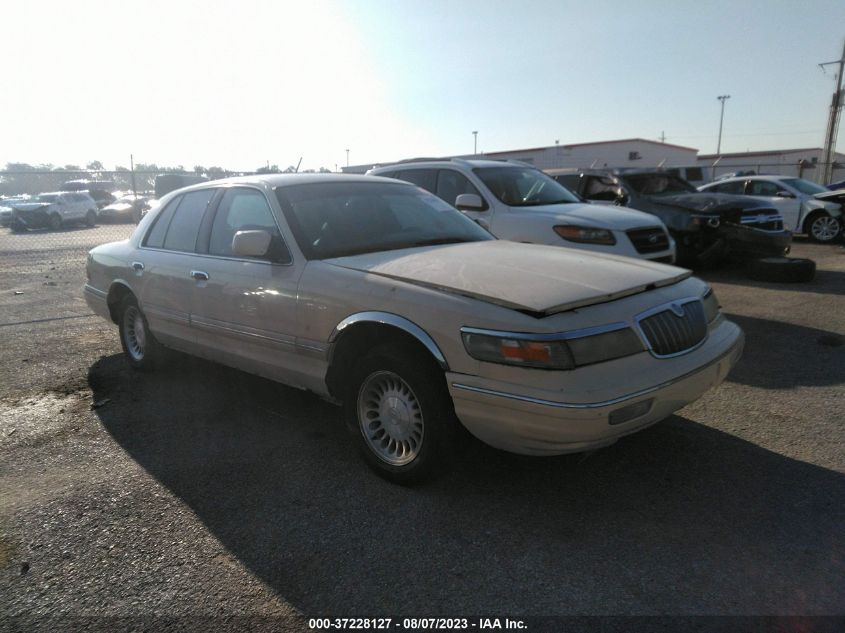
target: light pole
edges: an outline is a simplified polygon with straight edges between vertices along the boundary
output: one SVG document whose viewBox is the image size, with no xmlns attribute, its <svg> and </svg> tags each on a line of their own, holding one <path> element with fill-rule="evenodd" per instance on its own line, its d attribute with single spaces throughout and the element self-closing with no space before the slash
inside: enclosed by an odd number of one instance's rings
<svg viewBox="0 0 845 633">
<path fill-rule="evenodd" d="M 345 150 L 346 154 L 346 166 L 349 167 L 349 154 L 350 150 L 348 149 Z"/>
<path fill-rule="evenodd" d="M 473 154 L 477 156 L 477 139 L 478 131 L 473 131 L 472 133 L 474 136 L 474 150 Z"/>
<path fill-rule="evenodd" d="M 719 131 L 717 147 L 717 155 L 720 155 L 721 142 L 723 123 L 725 105 L 725 101 L 730 98 L 730 95 L 721 95 L 716 98 L 721 102 L 721 110 Z"/>
</svg>

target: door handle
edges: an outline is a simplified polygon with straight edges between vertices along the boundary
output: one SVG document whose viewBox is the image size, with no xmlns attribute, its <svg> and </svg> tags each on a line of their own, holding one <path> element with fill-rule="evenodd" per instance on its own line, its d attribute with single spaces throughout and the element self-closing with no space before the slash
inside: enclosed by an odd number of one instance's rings
<svg viewBox="0 0 845 633">
<path fill-rule="evenodd" d="M 195 270 L 190 271 L 190 276 L 197 281 L 206 281 L 210 278 L 207 272 Z"/>
<path fill-rule="evenodd" d="M 145 267 L 143 263 L 141 262 L 136 261 L 131 263 L 132 268 L 136 271 L 139 272 L 143 271 Z"/>
</svg>

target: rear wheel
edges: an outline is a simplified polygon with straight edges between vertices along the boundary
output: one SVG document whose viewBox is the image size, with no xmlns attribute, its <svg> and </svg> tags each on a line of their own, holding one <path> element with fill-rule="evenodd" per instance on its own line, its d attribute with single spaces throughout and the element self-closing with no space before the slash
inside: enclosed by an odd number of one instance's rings
<svg viewBox="0 0 845 633">
<path fill-rule="evenodd" d="M 63 224 L 61 216 L 57 213 L 53 212 L 49 217 L 48 225 L 51 230 L 60 230 Z"/>
<path fill-rule="evenodd" d="M 841 233 L 842 227 L 840 220 L 824 212 L 820 212 L 809 217 L 806 223 L 806 232 L 811 240 L 820 243 L 829 243 L 834 241 Z"/>
<path fill-rule="evenodd" d="M 465 440 L 465 433 L 455 415 L 452 402 L 439 368 L 415 350 L 380 345 L 356 363 L 345 402 L 349 426 L 368 465 L 379 475 L 396 483 L 407 485 L 430 479 L 448 469 L 457 451 Z"/>
<path fill-rule="evenodd" d="M 85 220 L 86 225 L 93 228 L 96 224 L 97 218 L 97 213 L 93 210 L 89 210 L 86 215 Z"/>
<path fill-rule="evenodd" d="M 134 296 L 128 295 L 121 303 L 119 322 L 119 328 L 121 343 L 126 357 L 131 367 L 138 370 L 147 371 L 153 369 L 157 363 L 162 353 L 161 348 L 150 331 L 145 317 L 140 309 Z"/>
</svg>

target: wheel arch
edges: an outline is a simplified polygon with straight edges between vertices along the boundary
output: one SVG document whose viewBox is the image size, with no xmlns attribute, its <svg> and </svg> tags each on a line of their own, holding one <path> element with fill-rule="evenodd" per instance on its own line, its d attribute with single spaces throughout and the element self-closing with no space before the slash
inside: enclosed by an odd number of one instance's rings
<svg viewBox="0 0 845 633">
<path fill-rule="evenodd" d="M 356 360 L 369 349 L 378 345 L 391 342 L 411 347 L 445 372 L 449 367 L 444 355 L 432 337 L 422 328 L 410 320 L 395 314 L 383 312 L 361 312 L 347 317 L 336 326 L 329 338 L 328 365 L 326 383 L 330 393 L 335 398 L 342 399 L 344 383 Z"/>
<path fill-rule="evenodd" d="M 108 292 L 106 301 L 111 319 L 114 323 L 118 323 L 119 316 L 118 311 L 119 306 L 126 296 L 130 295 L 134 296 L 134 292 L 126 282 L 121 280 L 116 280 L 111 285 Z"/>
</svg>

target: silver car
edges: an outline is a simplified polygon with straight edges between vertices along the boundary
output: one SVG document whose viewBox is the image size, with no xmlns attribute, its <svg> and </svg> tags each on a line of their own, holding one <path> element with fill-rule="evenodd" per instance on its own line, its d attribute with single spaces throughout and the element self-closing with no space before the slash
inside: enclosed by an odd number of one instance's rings
<svg viewBox="0 0 845 633">
<path fill-rule="evenodd" d="M 126 357 L 133 368 L 148 369 L 160 360 L 163 346 L 178 349 L 314 392 L 343 405 L 346 418 L 369 465 L 383 476 L 402 484 L 422 480 L 449 466 L 465 429 L 495 447 L 522 454 L 550 455 L 598 448 L 659 421 L 720 383 L 740 356 L 743 344 L 742 330 L 722 316 L 712 289 L 683 269 L 647 261 L 555 247 L 499 241 L 441 199 L 413 185 L 378 177 L 307 175 L 268 175 L 209 182 L 173 192 L 143 218 L 130 240 L 98 246 L 89 253 L 84 295 L 94 311 L 118 325 Z"/>
</svg>

